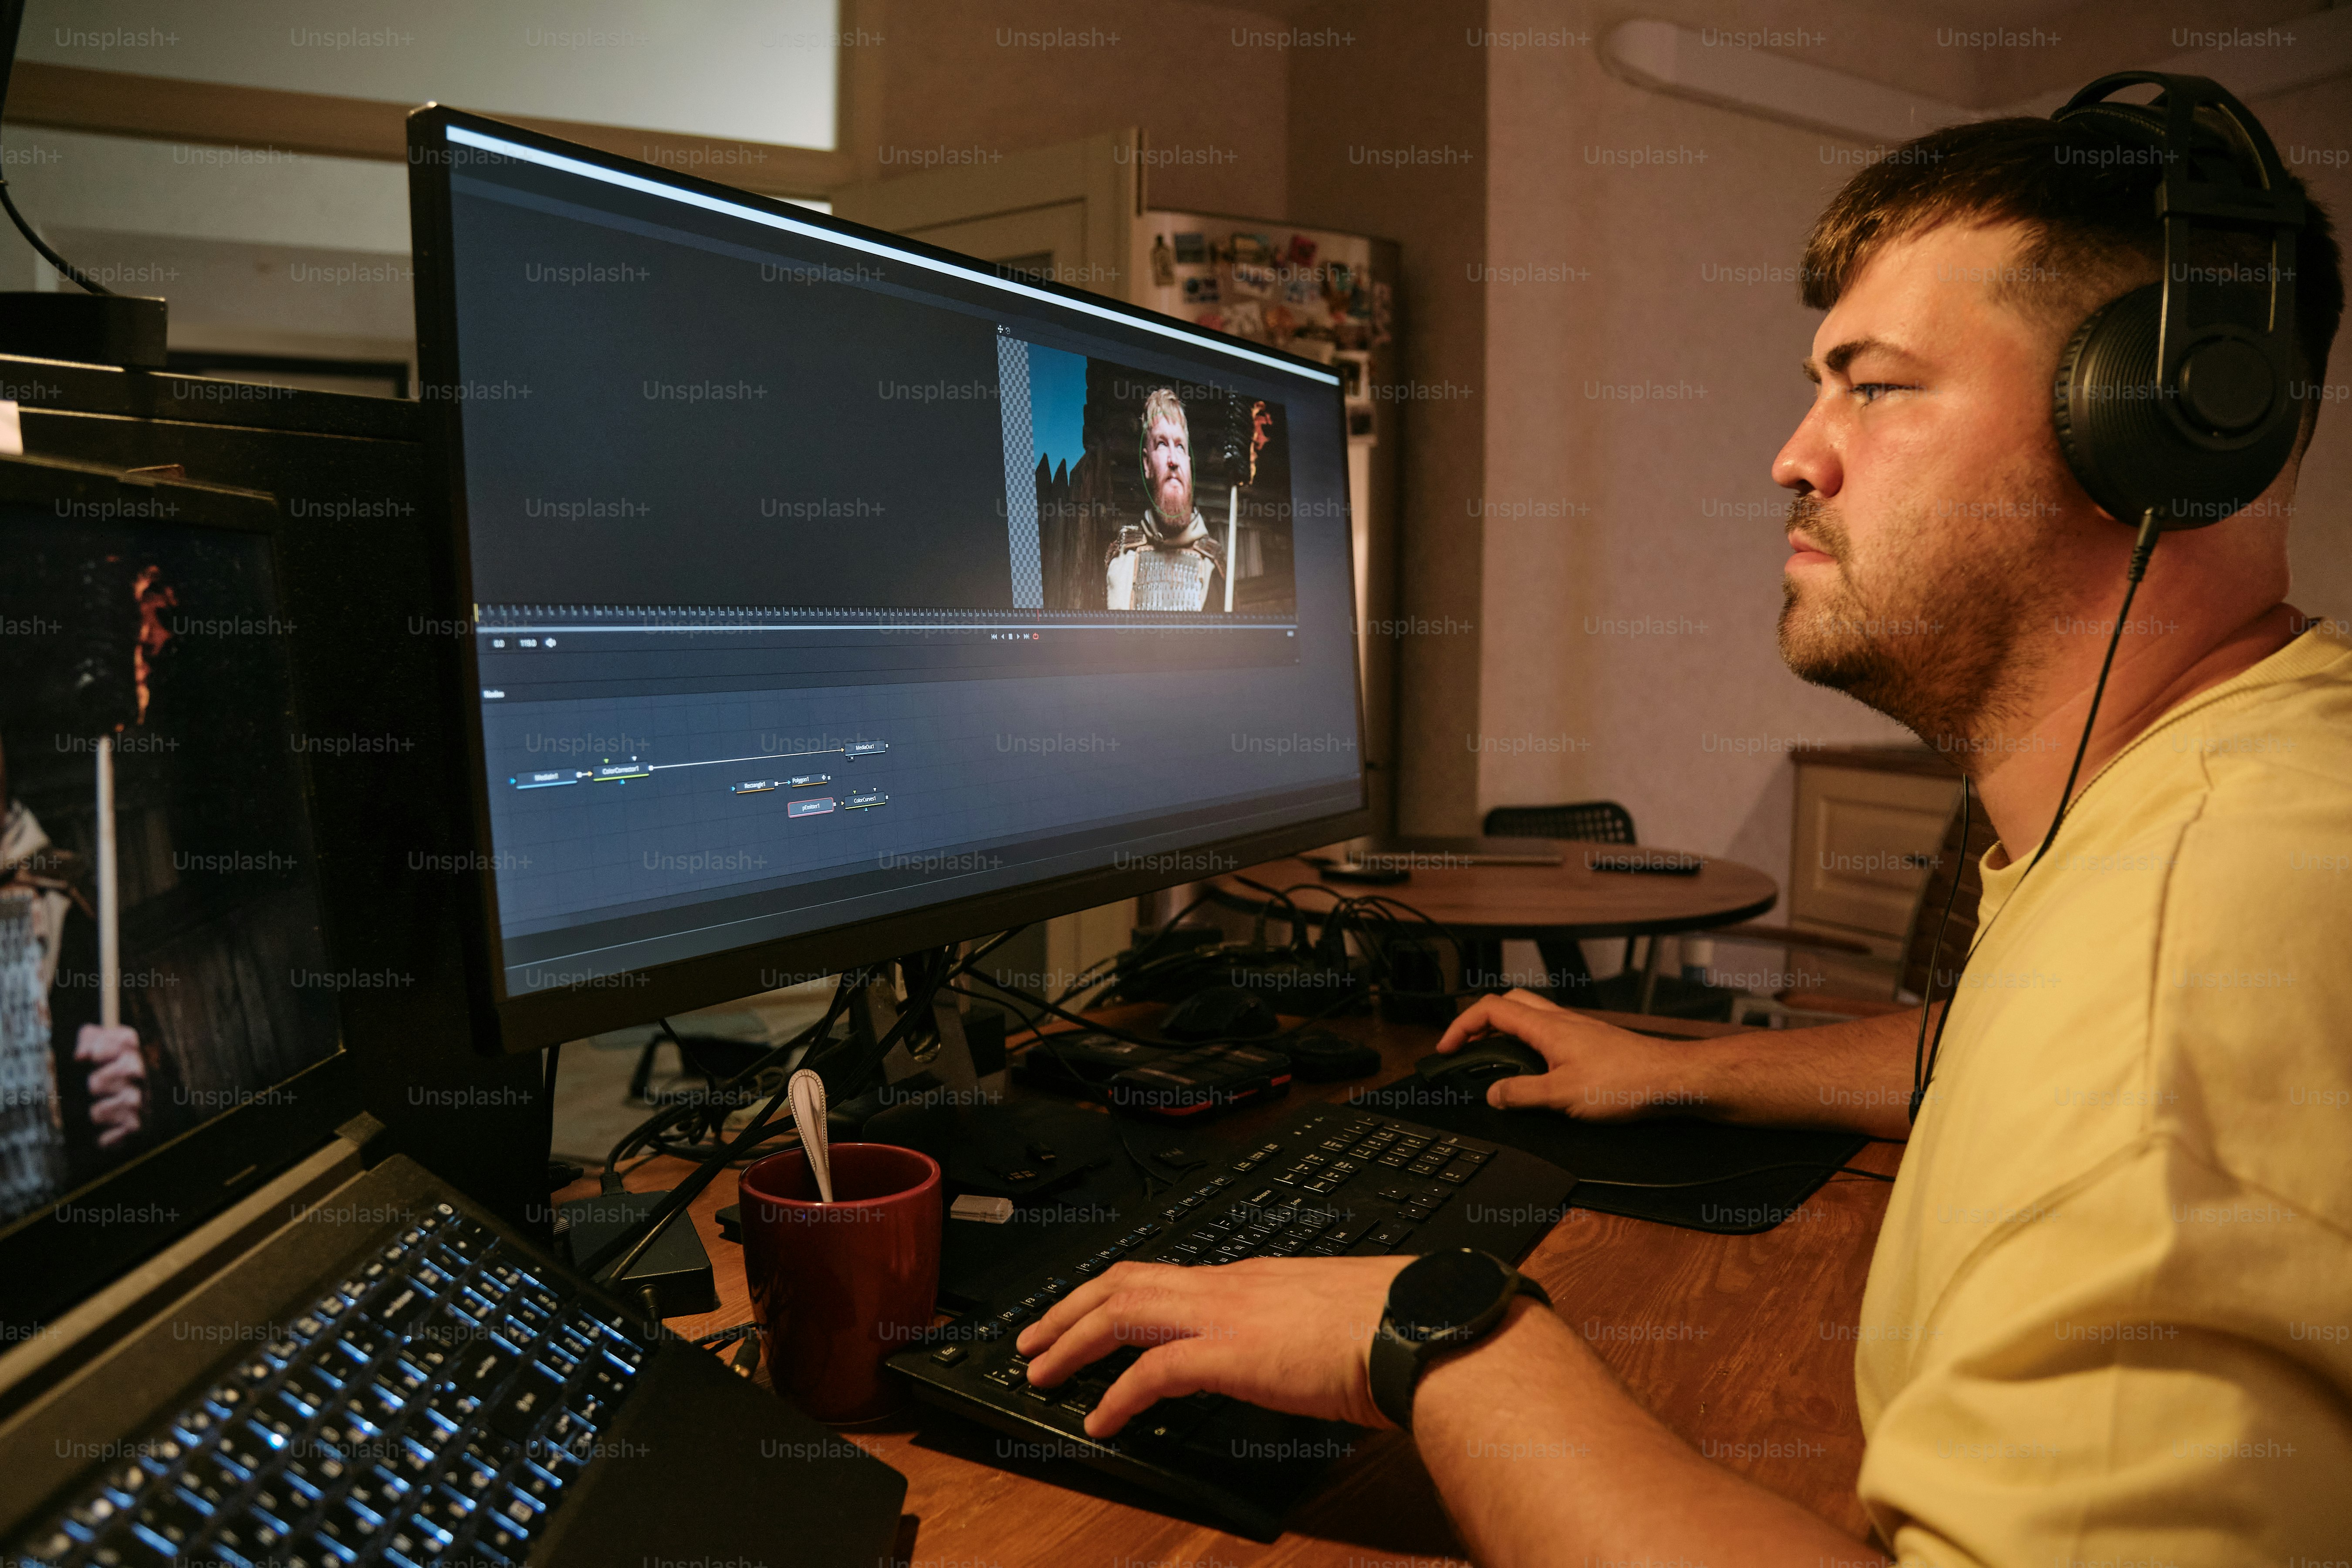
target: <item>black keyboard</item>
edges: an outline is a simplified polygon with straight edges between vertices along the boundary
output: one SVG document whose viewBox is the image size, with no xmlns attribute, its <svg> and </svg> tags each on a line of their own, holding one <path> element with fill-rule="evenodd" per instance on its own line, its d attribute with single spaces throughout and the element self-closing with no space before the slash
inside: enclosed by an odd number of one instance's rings
<svg viewBox="0 0 2352 1568">
<path fill-rule="evenodd" d="M 1019 1331 L 1079 1282 L 1126 1258 L 1199 1267 L 1257 1257 L 1364 1256 L 1475 1247 L 1516 1262 L 1559 1220 L 1575 1180 L 1569 1173 L 1519 1152 L 1341 1107 L 1304 1107 L 1275 1135 L 1218 1161 L 1135 1223 L 1102 1227 L 1036 1275 L 891 1360 L 922 1399 L 966 1415 L 1020 1440 L 997 1446 L 1003 1458 L 1067 1458 L 1139 1482 L 1257 1539 L 1272 1539 L 1286 1510 L 1318 1484 L 1332 1460 L 1352 1454 L 1360 1427 L 1280 1414 L 1213 1394 L 1161 1402 L 1107 1442 L 1087 1438 L 1082 1422 L 1114 1380 L 1144 1352 L 1124 1347 L 1053 1390 L 1032 1388 L 1012 1342 Z"/>
<path fill-rule="evenodd" d="M 0 1550 L 0 1562 L 112 1567 L 182 1561 L 251 1568 L 337 1568 L 362 1560 L 388 1568 L 425 1568 L 432 1563 L 520 1563 L 630 1390 L 649 1346 L 617 1316 L 576 1298 L 541 1264 L 445 1204 L 411 1228 L 387 1232 L 349 1276 L 173 1405 L 177 1413 L 112 1447 L 118 1453 L 75 1482 L 68 1503 Z"/>
</svg>

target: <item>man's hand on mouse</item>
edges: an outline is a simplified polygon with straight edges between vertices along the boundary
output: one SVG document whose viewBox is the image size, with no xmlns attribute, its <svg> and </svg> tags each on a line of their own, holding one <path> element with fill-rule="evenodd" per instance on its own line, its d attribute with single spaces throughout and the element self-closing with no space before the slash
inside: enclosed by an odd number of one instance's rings
<svg viewBox="0 0 2352 1568">
<path fill-rule="evenodd" d="M 1549 1107 L 1580 1120 L 1618 1121 L 1690 1106 L 1693 1098 L 1677 1085 L 1682 1064 L 1664 1043 L 1570 1011 L 1530 991 L 1522 989 L 1480 998 L 1454 1020 L 1435 1048 L 1441 1053 L 1455 1053 L 1490 1033 L 1514 1036 L 1539 1053 L 1550 1068 L 1547 1073 L 1500 1078 L 1487 1086 L 1486 1101 L 1496 1108 Z"/>
<path fill-rule="evenodd" d="M 1254 1259 L 1212 1268 L 1122 1262 L 1076 1288 L 1018 1336 L 1015 1348 L 1031 1361 L 1030 1378 L 1037 1386 L 1055 1386 L 1100 1358 L 1132 1344 L 1150 1347 L 1114 1382 L 1084 1424 L 1088 1436 L 1106 1439 L 1157 1401 L 1208 1391 L 1286 1412 L 1378 1428 L 1390 1426 L 1370 1399 L 1367 1361 L 1393 1278 L 1411 1257 Z"/>
</svg>

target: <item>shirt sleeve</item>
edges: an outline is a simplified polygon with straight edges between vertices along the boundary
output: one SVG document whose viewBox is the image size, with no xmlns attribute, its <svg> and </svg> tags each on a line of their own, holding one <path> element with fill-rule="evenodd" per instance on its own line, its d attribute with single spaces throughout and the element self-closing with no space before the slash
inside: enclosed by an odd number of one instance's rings
<svg viewBox="0 0 2352 1568">
<path fill-rule="evenodd" d="M 2340 1558 L 2352 1537 L 2352 1247 L 2339 1227 L 2194 1156 L 2171 1133 L 2154 1131 L 2031 1206 L 1973 1255 L 1933 1308 L 1917 1373 L 1888 1404 L 1872 1436 L 1857 1488 L 1880 1535 L 1906 1563 L 2042 1565 L 2273 1564 Z"/>
</svg>

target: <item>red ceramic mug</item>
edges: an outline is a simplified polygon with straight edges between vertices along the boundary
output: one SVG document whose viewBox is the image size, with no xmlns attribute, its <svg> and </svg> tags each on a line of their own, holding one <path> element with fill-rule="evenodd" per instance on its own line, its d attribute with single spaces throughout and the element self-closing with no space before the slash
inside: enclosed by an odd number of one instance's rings
<svg viewBox="0 0 2352 1568">
<path fill-rule="evenodd" d="M 746 1275 L 774 1388 L 821 1421 L 847 1423 L 886 1415 L 903 1404 L 903 1390 L 883 1369 L 886 1358 L 919 1342 L 933 1322 L 943 1229 L 941 1168 L 926 1153 L 889 1144 L 849 1142 L 830 1145 L 834 1204 L 820 1203 L 806 1156 L 797 1148 L 765 1157 L 743 1172 L 739 1189 Z"/>
</svg>

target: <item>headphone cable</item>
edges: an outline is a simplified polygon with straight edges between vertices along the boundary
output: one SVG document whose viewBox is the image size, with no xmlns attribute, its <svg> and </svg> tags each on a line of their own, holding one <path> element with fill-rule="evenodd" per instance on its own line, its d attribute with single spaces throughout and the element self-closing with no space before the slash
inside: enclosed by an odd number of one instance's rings
<svg viewBox="0 0 2352 1568">
<path fill-rule="evenodd" d="M 1915 1042 L 1915 1079 L 1908 1107 L 1908 1120 L 1915 1126 L 1936 1067 L 1943 1031 L 1966 968 L 2003 911 L 2014 901 L 2017 891 L 2047 853 L 2066 818 L 2129 611 L 2160 533 L 2156 508 L 2146 510 L 2127 568 L 2126 594 L 2113 626 L 2078 743 L 2052 825 L 2000 911 L 1976 933 L 1952 978 L 1952 989 L 1942 1013 L 1937 1016 L 1932 1040 L 1927 1036 L 1927 1013 L 1933 1006 L 1936 960 L 1941 954 L 1944 933 L 1957 892 L 1961 869 L 1956 867 L 1954 883 L 1930 953 L 1927 994 L 1920 1023 L 1920 1040 L 1925 1042 L 1924 1060 L 1919 1045 Z M 1962 810 L 1967 811 L 1969 781 L 1963 775 Z M 1968 824 L 1963 815 L 1961 852 L 1964 856 Z"/>
</svg>

